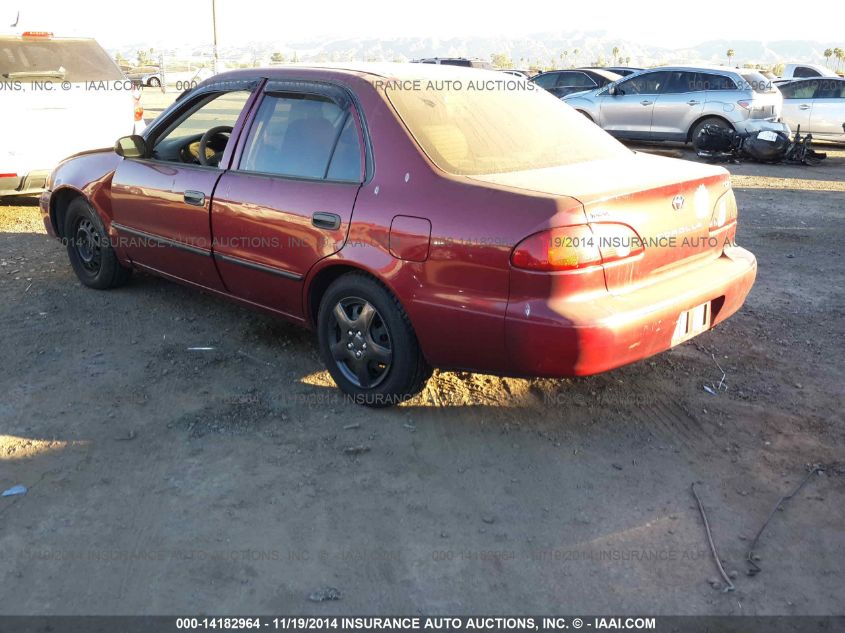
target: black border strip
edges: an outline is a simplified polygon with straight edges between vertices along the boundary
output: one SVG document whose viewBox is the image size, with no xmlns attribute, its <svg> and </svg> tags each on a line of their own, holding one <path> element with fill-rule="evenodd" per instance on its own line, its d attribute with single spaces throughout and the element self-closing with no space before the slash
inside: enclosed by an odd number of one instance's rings
<svg viewBox="0 0 845 633">
<path fill-rule="evenodd" d="M 234 264 L 244 266 L 244 267 L 298 281 L 302 280 L 303 276 L 299 274 L 269 266 L 246 260 L 236 257 L 215 252 L 213 256 L 222 260 Z"/>
<path fill-rule="evenodd" d="M 178 241 L 149 233 L 120 224 L 112 221 L 111 226 L 120 232 L 122 232 L 144 238 L 165 246 L 168 246 L 194 254 L 202 256 L 211 257 L 212 255 L 211 251 L 188 245 Z"/>
</svg>

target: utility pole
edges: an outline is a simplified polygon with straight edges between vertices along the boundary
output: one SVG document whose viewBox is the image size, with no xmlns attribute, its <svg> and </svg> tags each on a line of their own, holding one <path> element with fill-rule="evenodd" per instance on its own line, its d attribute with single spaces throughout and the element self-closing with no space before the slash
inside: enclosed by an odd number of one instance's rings
<svg viewBox="0 0 845 633">
<path fill-rule="evenodd" d="M 216 0 L 211 0 L 212 6 L 213 37 L 213 74 L 218 74 L 218 43 L 217 32 L 216 9 Z"/>
</svg>

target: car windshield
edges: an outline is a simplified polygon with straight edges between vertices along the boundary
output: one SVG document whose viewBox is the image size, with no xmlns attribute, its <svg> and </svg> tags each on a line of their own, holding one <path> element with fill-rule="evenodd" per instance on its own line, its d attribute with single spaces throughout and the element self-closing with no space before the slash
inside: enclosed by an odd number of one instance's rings
<svg viewBox="0 0 845 633">
<path fill-rule="evenodd" d="M 121 80 L 123 76 L 117 66 L 94 39 L 36 39 L 0 38 L 0 80 L 23 79 L 31 77 L 54 78 L 72 82 Z"/>
<path fill-rule="evenodd" d="M 772 93 L 778 91 L 771 80 L 767 78 L 759 72 L 755 71 L 745 71 L 741 73 L 742 78 L 748 83 L 754 92 L 761 93 Z"/>
<path fill-rule="evenodd" d="M 523 80 L 490 80 L 480 77 L 478 81 L 453 81 L 387 82 L 386 91 L 389 99 L 417 142 L 433 162 L 444 171 L 459 175 L 478 175 L 536 169 L 629 155 L 630 151 L 579 113 L 546 91 Z"/>
</svg>

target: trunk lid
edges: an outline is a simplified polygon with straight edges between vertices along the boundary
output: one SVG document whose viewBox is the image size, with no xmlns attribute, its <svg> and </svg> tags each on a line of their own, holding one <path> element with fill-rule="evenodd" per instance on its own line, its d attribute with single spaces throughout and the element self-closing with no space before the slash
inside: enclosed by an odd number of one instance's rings
<svg viewBox="0 0 845 633">
<path fill-rule="evenodd" d="M 669 275 L 676 274 L 686 267 L 702 263 L 720 256 L 724 245 L 720 239 L 710 237 L 710 221 L 718 201 L 730 188 L 729 174 L 724 168 L 646 154 L 633 154 L 628 158 L 589 162 L 541 170 L 472 177 L 491 183 L 574 198 L 583 205 L 585 220 L 592 228 L 603 255 L 607 250 L 631 248 L 638 245 L 605 228 L 621 224 L 634 230 L 644 246 L 641 254 L 604 265 L 607 289 L 614 294 L 625 293 Z"/>
</svg>

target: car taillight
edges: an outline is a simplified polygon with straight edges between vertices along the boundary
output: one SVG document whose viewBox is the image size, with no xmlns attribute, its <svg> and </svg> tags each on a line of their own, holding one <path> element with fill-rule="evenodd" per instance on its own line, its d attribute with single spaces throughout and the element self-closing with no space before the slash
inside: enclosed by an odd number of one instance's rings
<svg viewBox="0 0 845 633">
<path fill-rule="evenodd" d="M 717 202 L 710 220 L 709 230 L 712 232 L 730 224 L 736 222 L 738 213 L 735 197 L 732 190 L 729 190 L 721 196 Z"/>
<path fill-rule="evenodd" d="M 14 173 L 0 173 L 0 178 L 16 178 L 18 174 Z"/>
<path fill-rule="evenodd" d="M 140 104 L 136 104 L 134 110 L 134 119 L 136 122 L 142 120 L 144 111 L 142 106 Z"/>
<path fill-rule="evenodd" d="M 24 31 L 21 36 L 22 38 L 43 39 L 49 39 L 53 37 L 53 33 L 44 31 Z"/>
<path fill-rule="evenodd" d="M 644 250 L 643 241 L 635 231 L 627 225 L 615 223 L 595 223 L 591 225 L 594 235 L 597 239 L 603 263 L 608 263 L 640 255 Z"/>
<path fill-rule="evenodd" d="M 537 271 L 554 271 L 573 270 L 601 264 L 601 255 L 597 247 L 591 229 L 586 225 L 578 225 L 551 229 L 534 234 L 521 241 L 514 250 L 511 257 L 512 264 L 518 268 Z"/>
<path fill-rule="evenodd" d="M 527 237 L 518 244 L 512 253 L 511 260 L 513 266 L 523 269 L 546 272 L 576 270 L 611 262 L 639 255 L 644 250 L 642 240 L 631 228 L 621 224 L 607 223 L 598 223 L 590 225 L 580 225 L 550 229 Z"/>
</svg>

